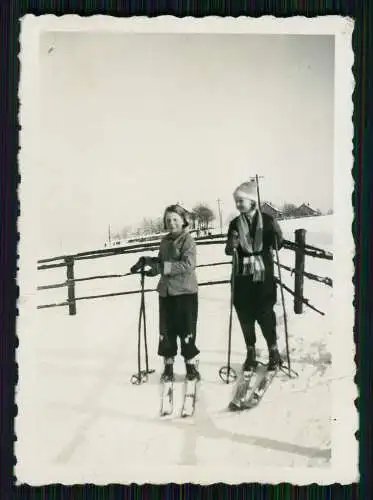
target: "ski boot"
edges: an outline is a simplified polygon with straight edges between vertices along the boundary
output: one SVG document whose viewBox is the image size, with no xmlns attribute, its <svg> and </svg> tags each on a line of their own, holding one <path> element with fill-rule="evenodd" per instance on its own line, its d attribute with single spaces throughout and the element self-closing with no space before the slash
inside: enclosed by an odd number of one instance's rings
<svg viewBox="0 0 373 500">
<path fill-rule="evenodd" d="M 165 358 L 164 363 L 165 363 L 164 368 L 164 370 L 161 376 L 161 381 L 163 382 L 174 381 L 174 377 L 173 366 L 174 359 L 172 358 Z"/>
<path fill-rule="evenodd" d="M 257 366 L 255 347 L 253 346 L 248 346 L 247 349 L 247 355 L 242 369 L 244 377 L 245 378 L 249 377 L 252 373 L 252 372 L 256 370 Z"/>
<path fill-rule="evenodd" d="M 269 362 L 267 368 L 268 371 L 273 371 L 282 366 L 283 362 L 283 361 L 279 352 L 277 346 L 273 346 L 269 348 Z"/>
<path fill-rule="evenodd" d="M 195 381 L 200 381 L 201 377 L 199 372 L 197 368 L 197 362 L 191 362 L 191 360 L 189 360 L 185 362 L 186 370 L 186 379 L 190 381 L 197 380 Z"/>
<path fill-rule="evenodd" d="M 171 415 L 173 411 L 173 391 L 174 379 L 173 366 L 174 358 L 164 358 L 164 370 L 161 376 L 160 382 L 161 384 L 161 405 L 160 416 L 162 417 L 167 415 Z"/>
</svg>

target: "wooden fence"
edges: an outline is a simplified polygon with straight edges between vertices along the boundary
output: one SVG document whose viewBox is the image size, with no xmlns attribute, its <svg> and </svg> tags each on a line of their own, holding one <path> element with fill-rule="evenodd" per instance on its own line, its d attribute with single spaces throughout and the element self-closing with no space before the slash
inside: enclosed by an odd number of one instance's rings
<svg viewBox="0 0 373 500">
<path fill-rule="evenodd" d="M 132 290 L 120 292 L 76 297 L 75 283 L 103 279 L 120 278 L 130 276 L 132 273 L 98 275 L 81 278 L 75 278 L 74 268 L 75 262 L 83 260 L 110 257 L 117 255 L 140 253 L 146 251 L 157 251 L 160 242 L 153 242 L 147 243 L 135 244 L 124 247 L 109 248 L 53 257 L 39 260 L 37 270 L 43 271 L 62 267 L 66 268 L 66 280 L 62 282 L 38 287 L 38 290 L 54 289 L 63 287 L 67 287 L 67 299 L 61 302 L 38 305 L 38 309 L 67 306 L 69 310 L 69 315 L 76 315 L 77 311 L 76 301 L 135 294 L 140 293 L 140 290 Z M 301 315 L 304 304 L 320 314 L 325 314 L 311 304 L 303 295 L 303 285 L 305 277 L 329 286 L 333 285 L 331 278 L 319 276 L 305 271 L 305 256 L 329 260 L 333 260 L 333 254 L 320 248 L 306 244 L 306 229 L 296 229 L 294 241 L 284 240 L 283 247 L 295 252 L 295 261 L 294 268 L 280 264 L 282 268 L 294 274 L 294 291 L 282 283 L 283 288 L 294 297 L 294 312 Z M 208 245 L 225 244 L 227 235 L 221 234 L 196 238 L 197 246 Z M 198 265 L 197 268 L 230 265 L 231 260 L 209 264 Z M 206 286 L 230 283 L 230 280 L 201 282 L 198 286 Z M 147 293 L 157 291 L 154 289 L 144 289 Z"/>
</svg>

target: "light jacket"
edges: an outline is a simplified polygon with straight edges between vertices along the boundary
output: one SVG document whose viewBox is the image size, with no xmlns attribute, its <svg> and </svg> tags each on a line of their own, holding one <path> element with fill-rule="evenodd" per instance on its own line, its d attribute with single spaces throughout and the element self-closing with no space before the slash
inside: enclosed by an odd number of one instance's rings
<svg viewBox="0 0 373 500">
<path fill-rule="evenodd" d="M 146 264 L 152 267 L 151 275 L 162 274 L 157 289 L 158 293 L 162 297 L 186 294 L 193 294 L 198 292 L 198 284 L 196 274 L 196 244 L 192 236 L 184 230 L 176 239 L 169 234 L 161 240 L 158 257 L 146 257 Z"/>
</svg>

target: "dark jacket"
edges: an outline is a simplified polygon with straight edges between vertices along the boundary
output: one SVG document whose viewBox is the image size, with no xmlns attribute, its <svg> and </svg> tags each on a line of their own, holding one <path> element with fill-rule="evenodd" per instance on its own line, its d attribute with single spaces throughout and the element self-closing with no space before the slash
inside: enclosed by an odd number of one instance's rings
<svg viewBox="0 0 373 500">
<path fill-rule="evenodd" d="M 161 297 L 165 297 L 169 295 L 193 294 L 198 292 L 198 284 L 196 274 L 196 244 L 192 236 L 187 232 L 183 231 L 176 239 L 169 234 L 164 237 L 161 241 L 158 257 L 154 258 L 147 258 L 146 263 L 152 266 L 153 275 L 161 274 L 161 276 L 157 289 Z"/>
<path fill-rule="evenodd" d="M 235 281 L 239 290 L 245 289 L 247 294 L 260 301 L 268 299 L 274 303 L 276 302 L 276 283 L 274 273 L 274 267 L 273 250 L 275 247 L 275 238 L 277 238 L 278 249 L 282 248 L 283 238 L 281 228 L 275 219 L 268 214 L 262 213 L 263 225 L 263 246 L 262 257 L 265 269 L 265 278 L 263 283 L 253 283 L 251 276 L 237 276 Z M 234 231 L 238 232 L 238 228 L 237 224 L 238 216 L 230 222 L 225 250 L 226 255 L 233 255 L 232 235 Z M 247 255 L 239 244 L 237 251 L 238 259 L 238 274 L 242 273 L 243 265 L 243 256 Z M 257 213 L 256 213 L 251 224 L 249 224 L 251 236 L 253 237 L 255 233 L 257 222 Z"/>
</svg>

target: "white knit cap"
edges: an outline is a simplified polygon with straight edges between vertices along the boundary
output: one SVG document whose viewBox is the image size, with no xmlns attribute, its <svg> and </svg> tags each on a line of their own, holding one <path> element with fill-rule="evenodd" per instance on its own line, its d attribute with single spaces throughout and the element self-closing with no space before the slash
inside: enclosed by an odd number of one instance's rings
<svg viewBox="0 0 373 500">
<path fill-rule="evenodd" d="M 234 198 L 244 198 L 253 200 L 257 201 L 257 186 L 255 181 L 248 181 L 250 182 L 245 182 L 238 186 L 234 192 L 233 194 Z"/>
</svg>

